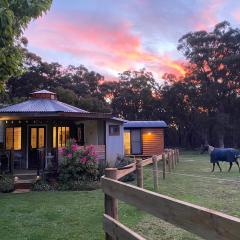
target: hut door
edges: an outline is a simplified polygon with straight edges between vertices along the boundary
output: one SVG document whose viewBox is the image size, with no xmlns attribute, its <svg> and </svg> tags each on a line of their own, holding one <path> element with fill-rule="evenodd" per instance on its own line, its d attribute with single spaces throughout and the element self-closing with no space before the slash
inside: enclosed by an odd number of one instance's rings
<svg viewBox="0 0 240 240">
<path fill-rule="evenodd" d="M 28 168 L 31 169 L 36 169 L 42 166 L 39 165 L 41 165 L 39 157 L 39 150 L 43 149 L 46 147 L 45 136 L 45 127 L 39 126 L 37 127 L 30 127 L 29 135 L 30 133 L 29 140 L 29 145 L 28 164 Z"/>
<path fill-rule="evenodd" d="M 136 154 L 141 154 L 142 150 L 141 152 L 141 130 L 139 129 L 132 129 L 131 132 L 131 154 L 135 155 Z"/>
</svg>

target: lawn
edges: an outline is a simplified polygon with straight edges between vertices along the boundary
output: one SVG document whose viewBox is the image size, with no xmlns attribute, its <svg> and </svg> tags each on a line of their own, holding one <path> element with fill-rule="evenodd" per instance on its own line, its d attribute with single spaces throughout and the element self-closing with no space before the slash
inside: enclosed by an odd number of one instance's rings
<svg viewBox="0 0 240 240">
<path fill-rule="evenodd" d="M 86 192 L 35 192 L 23 194 L 0 194 L 0 240 L 11 240 L 70 239 L 87 239 L 91 240 L 104 239 L 104 234 L 102 230 L 103 195 L 101 190 Z M 221 211 L 232 215 L 240 217 L 240 191 L 239 174 L 236 166 L 233 167 L 231 173 L 227 172 L 228 164 L 222 164 L 224 172 L 220 174 L 216 168 L 216 173 L 210 173 L 211 167 L 209 163 L 208 156 L 189 152 L 181 155 L 181 161 L 178 165 L 173 174 L 168 175 L 164 182 L 160 177 L 160 193 L 168 195 L 183 200 Z M 148 239 L 174 239 L 178 240 L 183 239 L 189 240 L 198 238 L 184 231 L 153 217 L 125 204 L 120 203 L 120 218 L 123 223 L 134 229 L 143 235 Z M 152 182 L 151 167 L 147 167 L 144 172 L 145 188 L 152 190 Z"/>
</svg>

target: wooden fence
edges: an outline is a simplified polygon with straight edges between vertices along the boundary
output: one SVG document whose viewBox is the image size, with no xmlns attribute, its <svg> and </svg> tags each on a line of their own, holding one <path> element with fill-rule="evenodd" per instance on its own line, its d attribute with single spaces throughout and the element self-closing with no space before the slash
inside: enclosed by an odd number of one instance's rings
<svg viewBox="0 0 240 240">
<path fill-rule="evenodd" d="M 158 162 L 162 160 L 162 178 L 165 179 L 166 177 L 166 171 L 167 171 L 171 172 L 175 167 L 179 161 L 179 150 L 177 149 L 165 149 L 164 153 L 161 155 L 151 157 L 143 160 L 142 158 L 138 156 L 134 156 L 134 162 L 124 167 L 119 169 L 115 168 L 111 168 L 111 172 L 112 171 L 115 171 L 116 178 L 114 179 L 118 180 L 131 173 L 135 171 L 136 171 L 137 181 L 137 186 L 143 188 L 144 183 L 143 172 L 143 168 L 148 165 L 153 164 L 152 167 L 153 174 L 154 190 L 156 191 L 158 190 L 159 180 L 158 175 L 159 169 Z M 107 171 L 109 171 L 110 170 L 108 167 Z"/>
<path fill-rule="evenodd" d="M 163 155 L 150 158 L 143 160 L 139 160 L 121 169 L 112 168 L 106 169 L 105 177 L 102 177 L 102 188 L 105 195 L 105 212 L 103 222 L 107 240 L 144 240 L 144 238 L 119 222 L 118 219 L 118 200 L 121 200 L 157 217 L 197 235 L 205 239 L 212 240 L 235 240 L 240 239 L 240 219 L 235 217 L 231 216 L 212 210 L 182 201 L 153 192 L 143 189 L 143 167 L 153 163 L 153 172 L 154 188 L 158 189 L 158 177 L 157 170 L 159 161 L 163 161 L 163 174 L 167 166 L 169 171 L 172 171 L 179 160 L 179 154 L 178 150 L 167 150 Z M 137 186 L 130 185 L 119 181 L 122 177 L 136 170 L 137 176 Z M 165 178 L 164 173 L 162 178 Z"/>
</svg>

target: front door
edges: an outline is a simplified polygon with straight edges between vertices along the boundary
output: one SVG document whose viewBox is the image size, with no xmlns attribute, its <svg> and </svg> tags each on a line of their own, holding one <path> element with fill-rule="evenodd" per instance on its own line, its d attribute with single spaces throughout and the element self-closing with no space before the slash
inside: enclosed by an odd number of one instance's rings
<svg viewBox="0 0 240 240">
<path fill-rule="evenodd" d="M 29 148 L 28 159 L 28 168 L 31 169 L 38 169 L 40 166 L 41 168 L 41 163 L 39 157 L 40 156 L 39 151 L 45 149 L 46 147 L 46 139 L 45 141 L 46 130 L 44 126 L 36 126 L 38 127 L 32 126 L 34 127 L 30 127 L 29 136 L 29 143 L 28 150 Z"/>
</svg>

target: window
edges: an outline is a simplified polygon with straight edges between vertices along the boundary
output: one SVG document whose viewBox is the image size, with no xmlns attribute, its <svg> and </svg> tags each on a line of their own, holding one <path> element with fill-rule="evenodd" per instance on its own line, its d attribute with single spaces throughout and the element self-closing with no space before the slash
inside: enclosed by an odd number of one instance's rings
<svg viewBox="0 0 240 240">
<path fill-rule="evenodd" d="M 31 128 L 31 148 L 33 149 L 37 148 L 37 128 Z"/>
<path fill-rule="evenodd" d="M 31 127 L 30 130 L 30 136 L 31 140 L 30 138 L 31 148 L 33 149 L 40 148 L 44 148 L 45 146 L 45 128 L 43 127 Z"/>
<path fill-rule="evenodd" d="M 61 127 L 53 127 L 53 148 L 60 147 L 65 147 L 68 140 L 69 140 L 70 136 L 70 129 L 69 127 L 65 127 L 64 125 L 64 127 L 60 126 Z"/>
<path fill-rule="evenodd" d="M 120 126 L 118 125 L 109 125 L 109 136 L 119 136 L 120 134 Z"/>
<path fill-rule="evenodd" d="M 9 150 L 13 149 L 14 150 L 21 150 L 21 127 L 15 127 L 11 128 L 6 128 L 6 149 Z"/>
<path fill-rule="evenodd" d="M 125 154 L 131 154 L 131 143 L 130 130 L 124 130 L 124 150 Z"/>
</svg>

